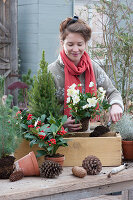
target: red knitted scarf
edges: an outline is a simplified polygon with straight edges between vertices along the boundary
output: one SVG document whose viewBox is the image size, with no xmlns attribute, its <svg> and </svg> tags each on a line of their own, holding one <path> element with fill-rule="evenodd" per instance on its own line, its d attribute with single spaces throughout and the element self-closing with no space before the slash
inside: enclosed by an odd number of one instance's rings
<svg viewBox="0 0 133 200">
<path fill-rule="evenodd" d="M 85 72 L 85 93 L 91 92 L 90 93 L 94 92 L 95 94 L 97 90 L 96 87 L 96 82 L 94 73 L 92 65 L 90 58 L 86 52 L 85 51 L 81 58 L 79 63 L 78 66 L 75 66 L 73 62 L 69 60 L 69 59 L 66 55 L 64 51 L 64 50 L 60 52 L 61 57 L 65 66 L 64 68 L 65 78 L 65 83 L 64 100 L 64 114 L 68 116 L 68 117 L 71 116 L 70 113 L 70 108 L 66 105 L 67 97 L 67 90 L 74 82 L 77 85 L 81 83 L 78 77 L 80 75 L 84 72 Z M 94 84 L 93 91 L 91 90 L 93 89 L 89 87 L 89 83 L 92 81 Z M 82 92 L 82 88 L 80 86 L 80 92 Z"/>
</svg>

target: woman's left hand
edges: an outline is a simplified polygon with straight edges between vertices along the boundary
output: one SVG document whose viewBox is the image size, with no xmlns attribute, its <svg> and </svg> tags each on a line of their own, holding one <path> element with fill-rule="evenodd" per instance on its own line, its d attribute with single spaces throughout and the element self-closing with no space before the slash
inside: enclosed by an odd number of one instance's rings
<svg viewBox="0 0 133 200">
<path fill-rule="evenodd" d="M 110 112 L 110 114 L 109 121 L 111 118 L 114 123 L 115 123 L 121 119 L 122 115 L 123 112 L 121 107 L 117 104 L 113 104 L 111 107 Z"/>
</svg>

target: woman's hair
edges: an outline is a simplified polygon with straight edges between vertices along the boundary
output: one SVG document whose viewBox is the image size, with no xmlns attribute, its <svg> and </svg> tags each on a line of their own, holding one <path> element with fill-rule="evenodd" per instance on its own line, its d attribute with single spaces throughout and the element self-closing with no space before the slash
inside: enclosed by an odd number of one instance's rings
<svg viewBox="0 0 133 200">
<path fill-rule="evenodd" d="M 85 41 L 86 42 L 90 39 L 91 35 L 91 29 L 88 25 L 87 23 L 86 23 L 82 20 L 75 16 L 74 18 L 66 18 L 60 25 L 60 40 L 63 40 L 64 41 L 66 37 L 69 33 L 77 33 L 81 34 Z"/>
</svg>

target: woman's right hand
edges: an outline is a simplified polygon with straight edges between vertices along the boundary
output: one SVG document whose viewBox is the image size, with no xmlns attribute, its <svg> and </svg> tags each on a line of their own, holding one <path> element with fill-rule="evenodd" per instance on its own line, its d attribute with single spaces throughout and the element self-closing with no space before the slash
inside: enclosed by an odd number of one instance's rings
<svg viewBox="0 0 133 200">
<path fill-rule="evenodd" d="M 82 129 L 82 128 L 81 124 L 75 124 L 75 119 L 73 119 L 70 117 L 69 117 L 66 122 L 63 126 L 64 128 L 68 128 L 68 131 L 73 132 L 77 131 L 78 130 Z"/>
</svg>

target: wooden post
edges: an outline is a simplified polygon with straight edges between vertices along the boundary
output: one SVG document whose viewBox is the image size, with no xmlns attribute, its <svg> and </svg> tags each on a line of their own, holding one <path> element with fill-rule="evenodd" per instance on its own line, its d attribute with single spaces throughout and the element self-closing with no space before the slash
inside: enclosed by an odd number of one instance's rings
<svg viewBox="0 0 133 200">
<path fill-rule="evenodd" d="M 14 74 L 18 74 L 18 61 L 17 34 L 17 0 L 11 0 L 13 1 L 7 0 L 5 1 L 1 0 L 0 1 L 0 74 L 4 75 L 6 79 L 5 84 L 5 94 L 8 94 L 7 88 L 9 84 L 15 81 L 17 81 L 18 78 L 16 77 L 12 77 L 9 75 Z"/>
</svg>

